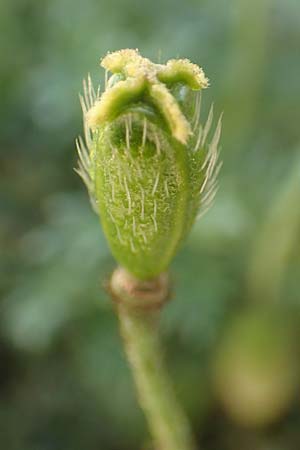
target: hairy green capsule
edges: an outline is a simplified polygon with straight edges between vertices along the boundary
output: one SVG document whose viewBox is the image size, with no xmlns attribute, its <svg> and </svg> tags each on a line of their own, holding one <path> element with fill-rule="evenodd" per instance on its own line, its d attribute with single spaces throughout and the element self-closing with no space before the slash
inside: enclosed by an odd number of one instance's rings
<svg viewBox="0 0 300 450">
<path fill-rule="evenodd" d="M 90 78 L 84 84 L 84 95 L 81 99 L 83 112 L 86 144 L 81 138 L 77 142 L 80 163 L 77 171 L 86 183 L 94 208 L 99 215 L 112 252 L 117 261 L 137 278 L 149 279 L 166 270 L 183 239 L 187 234 L 198 215 L 203 213 L 211 203 L 216 191 L 216 179 L 220 166 L 218 162 L 218 145 L 221 128 L 220 119 L 210 143 L 206 141 L 211 127 L 213 115 L 212 108 L 205 126 L 200 123 L 200 89 L 208 87 L 208 82 L 201 68 L 185 59 L 171 60 L 164 65 L 154 63 L 143 57 L 135 50 L 128 49 L 108 54 L 100 64 L 113 75 L 106 81 L 106 90 L 102 93 L 94 91 Z"/>
</svg>

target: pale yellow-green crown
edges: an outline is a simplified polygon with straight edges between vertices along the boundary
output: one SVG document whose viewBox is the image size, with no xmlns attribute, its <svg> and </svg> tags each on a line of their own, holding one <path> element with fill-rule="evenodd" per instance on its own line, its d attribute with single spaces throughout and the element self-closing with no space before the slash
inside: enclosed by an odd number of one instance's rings
<svg viewBox="0 0 300 450">
<path fill-rule="evenodd" d="M 89 111 L 87 117 L 88 126 L 93 129 L 107 121 L 113 120 L 125 106 L 138 101 L 146 96 L 160 112 L 175 138 L 185 144 L 191 132 L 190 125 L 181 110 L 177 102 L 171 93 L 169 88 L 176 83 L 181 83 L 186 85 L 193 90 L 198 90 L 208 87 L 208 79 L 206 78 L 202 69 L 187 59 L 169 60 L 165 65 L 153 63 L 148 59 L 141 56 L 137 50 L 129 49 L 124 49 L 106 55 L 101 62 L 102 67 L 114 74 L 120 74 L 122 78 L 118 80 L 110 87 L 108 87 L 101 97 Z"/>
</svg>

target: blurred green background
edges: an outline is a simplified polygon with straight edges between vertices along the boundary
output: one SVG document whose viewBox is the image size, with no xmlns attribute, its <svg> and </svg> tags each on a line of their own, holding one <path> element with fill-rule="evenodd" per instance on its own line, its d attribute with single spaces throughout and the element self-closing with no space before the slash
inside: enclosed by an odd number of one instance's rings
<svg viewBox="0 0 300 450">
<path fill-rule="evenodd" d="M 0 205 L 0 448 L 11 450 L 140 450 L 147 447 L 147 429 L 135 398 L 134 389 L 121 346 L 116 319 L 102 285 L 114 266 L 96 216 L 91 210 L 84 186 L 72 169 L 76 166 L 75 139 L 83 127 L 78 97 L 83 78 L 90 72 L 95 84 L 104 82 L 98 61 L 106 52 L 127 47 L 138 48 L 144 56 L 163 61 L 171 57 L 187 57 L 202 66 L 212 84 L 203 96 L 203 121 L 213 100 L 215 104 L 215 119 L 224 110 L 222 145 L 223 167 L 216 201 L 206 216 L 195 226 L 187 243 L 174 262 L 172 272 L 176 295 L 163 313 L 162 332 L 169 366 L 180 398 L 189 414 L 201 448 L 209 450 L 296 450 L 300 448 L 300 377 L 298 369 L 299 352 L 300 272 L 300 0 L 202 0 L 173 1 L 113 0 L 0 0 Z"/>
</svg>

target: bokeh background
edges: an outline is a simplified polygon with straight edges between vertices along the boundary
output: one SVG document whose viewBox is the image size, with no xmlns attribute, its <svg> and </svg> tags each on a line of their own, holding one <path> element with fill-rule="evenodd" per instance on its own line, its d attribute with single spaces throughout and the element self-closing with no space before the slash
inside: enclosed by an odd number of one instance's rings
<svg viewBox="0 0 300 450">
<path fill-rule="evenodd" d="M 300 310 L 300 7 L 299 0 L 187 0 L 183 1 L 161 0 L 0 0 L 0 203 L 0 447 L 9 450 L 122 450 L 147 448 L 148 437 L 145 422 L 137 404 L 131 379 L 121 346 L 116 319 L 102 285 L 114 266 L 96 216 L 91 210 L 85 188 L 73 170 L 76 164 L 74 139 L 83 129 L 78 96 L 84 78 L 89 71 L 96 84 L 104 82 L 98 61 L 109 50 L 138 47 L 144 56 L 163 61 L 171 57 L 186 57 L 203 66 L 212 86 L 204 94 L 203 120 L 212 101 L 215 105 L 215 119 L 224 110 L 222 145 L 223 166 L 217 198 L 211 210 L 193 229 L 187 243 L 174 262 L 172 271 L 176 295 L 163 314 L 161 325 L 168 363 L 180 398 L 190 417 L 200 446 L 205 450 L 296 450 L 300 448 L 299 314 Z"/>
</svg>

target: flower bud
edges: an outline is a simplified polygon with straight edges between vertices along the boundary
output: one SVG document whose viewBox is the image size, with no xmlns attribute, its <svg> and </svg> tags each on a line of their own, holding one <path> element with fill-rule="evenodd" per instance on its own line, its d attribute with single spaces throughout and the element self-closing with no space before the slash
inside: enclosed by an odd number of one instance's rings
<svg viewBox="0 0 300 450">
<path fill-rule="evenodd" d="M 103 229 L 113 254 L 117 261 L 138 279 L 151 279 L 167 269 L 180 244 L 189 231 L 197 216 L 207 209 L 215 195 L 217 174 L 220 167 L 218 163 L 218 145 L 221 128 L 220 119 L 210 143 L 206 141 L 212 124 L 212 108 L 204 127 L 200 122 L 200 90 L 208 86 L 208 81 L 201 68 L 185 59 L 171 60 L 164 65 L 154 63 L 143 57 L 135 50 L 128 49 L 108 54 L 100 64 L 112 74 L 103 93 L 95 93 L 90 78 L 84 85 L 84 96 L 81 100 L 84 118 L 85 142 L 79 138 L 77 145 L 79 156 L 79 167 L 77 171 L 86 183 L 94 208 L 100 217 Z"/>
<path fill-rule="evenodd" d="M 297 340 L 290 320 L 286 315 L 268 308 L 256 308 L 251 310 L 247 310 L 234 319 L 218 348 L 214 368 L 214 376 L 215 386 L 219 399 L 228 415 L 237 423 L 249 427 L 259 427 L 267 425 L 279 419 L 289 408 L 297 391 L 299 370 L 296 346 Z"/>
</svg>

